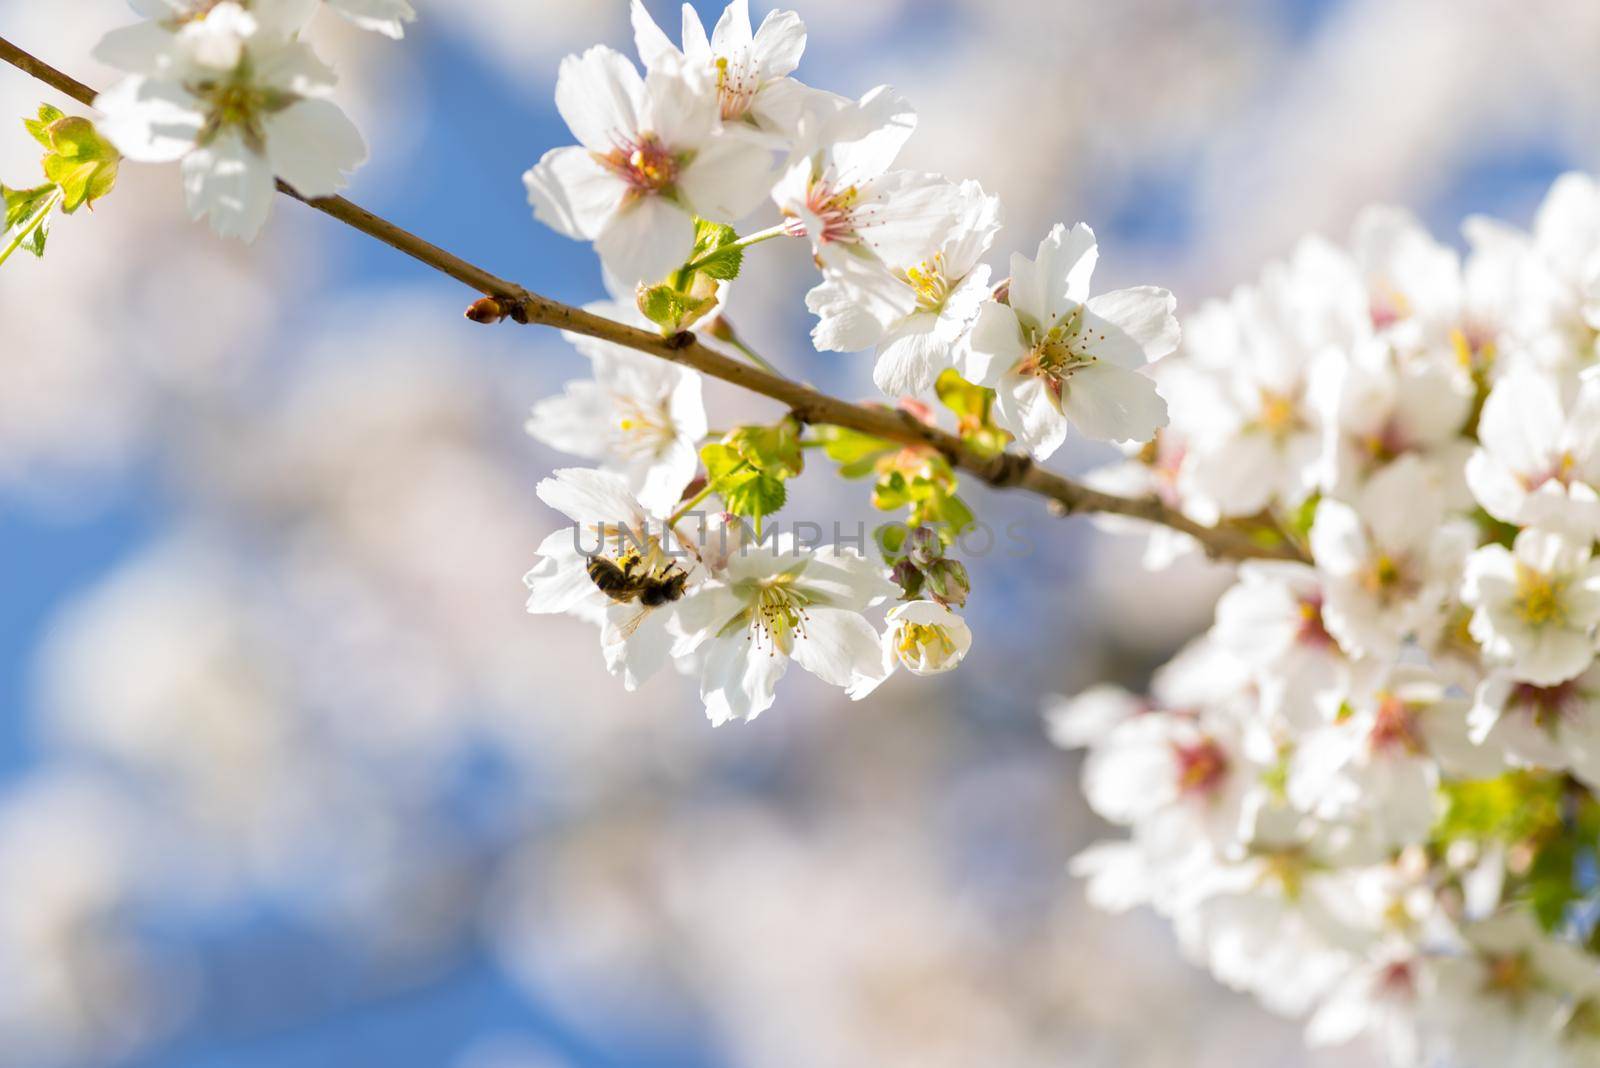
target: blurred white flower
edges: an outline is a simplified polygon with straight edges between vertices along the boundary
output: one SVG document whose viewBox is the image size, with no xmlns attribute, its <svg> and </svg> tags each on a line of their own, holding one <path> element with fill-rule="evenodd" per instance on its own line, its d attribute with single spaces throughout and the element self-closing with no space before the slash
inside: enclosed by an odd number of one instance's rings
<svg viewBox="0 0 1600 1068">
<path fill-rule="evenodd" d="M 1592 559 L 1590 542 L 1572 540 L 1560 534 L 1529 528 L 1519 533 L 1511 550 L 1495 543 L 1478 549 L 1466 560 L 1462 600 L 1475 610 L 1471 623 L 1472 636 L 1484 646 L 1486 656 L 1508 667 L 1513 679 L 1547 687 L 1578 676 L 1595 656 L 1595 625 L 1600 622 L 1600 562 Z"/>
<path fill-rule="evenodd" d="M 1476 433 L 1480 443 L 1466 463 L 1466 480 L 1478 502 L 1495 518 L 1518 525 L 1570 531 L 1577 536 L 1593 538 L 1600 529 L 1600 379 L 1585 378 L 1564 402 L 1562 384 L 1529 368 L 1511 371 L 1495 385 L 1484 405 Z"/>
<path fill-rule="evenodd" d="M 141 162 L 181 161 L 191 215 L 207 218 L 218 235 L 254 240 L 267 220 L 275 193 L 274 179 L 282 179 L 307 197 L 331 196 L 346 184 L 346 176 L 367 158 L 360 133 L 338 107 L 327 99 L 336 78 L 293 33 L 299 27 L 266 20 L 228 0 L 176 28 L 163 48 L 146 52 L 114 38 L 100 58 L 131 73 L 97 99 L 105 135 L 129 158 Z"/>
</svg>

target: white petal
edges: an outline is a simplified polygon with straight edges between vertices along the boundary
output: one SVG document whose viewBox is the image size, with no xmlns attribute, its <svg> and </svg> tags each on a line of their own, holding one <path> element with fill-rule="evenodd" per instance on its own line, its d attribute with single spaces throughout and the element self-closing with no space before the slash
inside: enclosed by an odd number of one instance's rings
<svg viewBox="0 0 1600 1068">
<path fill-rule="evenodd" d="M 880 86 L 864 96 L 861 101 L 839 116 L 829 131 L 838 179 L 842 185 L 858 185 L 887 171 L 915 129 L 917 123 L 915 111 L 903 97 L 887 86 Z"/>
<path fill-rule="evenodd" d="M 914 396 L 931 388 L 939 373 L 952 365 L 955 347 L 940 334 L 938 317 L 931 313 L 918 313 L 898 325 L 880 347 L 874 371 L 874 382 L 883 393 L 891 397 Z"/>
<path fill-rule="evenodd" d="M 775 10 L 768 13 L 754 37 L 753 58 L 764 78 L 779 78 L 789 75 L 799 66 L 807 41 L 806 27 L 797 12 Z"/>
<path fill-rule="evenodd" d="M 1495 385 L 1484 405 L 1479 424 L 1478 439 L 1502 462 L 1519 474 L 1532 474 L 1551 461 L 1558 446 L 1558 438 L 1565 418 L 1555 384 L 1543 376 L 1530 372 L 1516 372 L 1508 375 Z"/>
<path fill-rule="evenodd" d="M 1336 575 L 1345 576 L 1353 574 L 1365 565 L 1369 546 L 1364 524 L 1355 510 L 1343 502 L 1325 498 L 1318 504 L 1309 537 L 1312 553 L 1318 565 Z"/>
<path fill-rule="evenodd" d="M 605 453 L 604 442 L 614 413 L 610 395 L 595 381 L 579 380 L 568 384 L 563 394 L 537 402 L 525 426 L 530 436 L 547 445 L 574 455 L 597 459 Z"/>
<path fill-rule="evenodd" d="M 171 64 L 173 56 L 174 38 L 169 30 L 156 21 L 145 21 L 128 26 L 114 29 L 105 34 L 92 52 L 93 58 L 102 63 L 123 71 L 139 74 L 154 74 Z"/>
<path fill-rule="evenodd" d="M 621 476 L 611 472 L 580 468 L 570 468 L 555 471 L 553 477 L 542 480 L 536 487 L 536 492 L 541 501 L 564 514 L 574 522 L 585 525 L 631 523 L 641 515 L 642 510 Z"/>
<path fill-rule="evenodd" d="M 329 197 L 347 184 L 347 176 L 367 159 L 367 149 L 358 129 L 336 104 L 324 99 L 305 99 L 263 119 L 267 154 L 276 175 L 303 195 L 310 197 Z"/>
<path fill-rule="evenodd" d="M 1176 300 L 1167 290 L 1146 286 L 1119 290 L 1091 298 L 1087 301 L 1082 332 L 1092 339 L 1088 349 L 1098 357 L 1127 368 L 1137 368 L 1171 353 L 1179 344 L 1180 328 L 1175 314 Z"/>
<path fill-rule="evenodd" d="M 358 27 L 398 40 L 404 37 L 404 24 L 416 20 L 415 12 L 408 0 L 329 0 L 331 7 Z"/>
<path fill-rule="evenodd" d="M 134 75 L 122 80 L 96 99 L 95 107 L 104 114 L 97 127 L 123 155 L 138 162 L 159 163 L 177 161 L 193 148 L 206 120 L 201 103 L 177 83 Z"/>
<path fill-rule="evenodd" d="M 747 632 L 712 639 L 706 650 L 701 685 L 701 693 L 707 716 L 715 726 L 732 720 L 751 720 L 774 704 L 776 685 L 785 672 L 790 659 L 746 639 Z"/>
<path fill-rule="evenodd" d="M 629 289 L 640 281 L 657 282 L 682 265 L 693 246 L 694 227 L 690 216 L 660 196 L 648 196 L 627 205 L 613 216 L 595 240 L 595 246 L 606 268 L 620 284 Z"/>
<path fill-rule="evenodd" d="M 623 181 L 600 164 L 586 148 L 566 147 L 551 150 L 523 176 L 530 203 L 539 221 L 571 239 L 592 241 L 603 231 L 624 200 L 628 188 Z"/>
<path fill-rule="evenodd" d="M 878 632 L 859 613 L 839 608 L 813 606 L 808 608 L 802 632 L 796 636 L 792 655 L 795 661 L 808 671 L 832 685 L 848 688 L 861 679 L 877 677 L 882 672 L 882 646 Z"/>
<path fill-rule="evenodd" d="M 526 608 L 531 614 L 563 614 L 571 611 L 582 602 L 604 598 L 587 573 L 585 560 L 570 547 L 571 531 L 561 530 L 553 533 L 540 548 L 546 551 L 523 579 L 529 593 Z"/>
<path fill-rule="evenodd" d="M 666 665 L 673 646 L 673 637 L 666 624 L 672 612 L 661 608 L 646 608 L 636 604 L 612 604 L 607 607 L 602 633 L 602 648 L 609 672 L 623 678 L 625 688 L 631 692 Z"/>
<path fill-rule="evenodd" d="M 733 223 L 747 215 L 766 198 L 773 184 L 772 156 L 768 150 L 758 145 L 730 138 L 714 142 L 701 150 L 679 176 L 678 190 L 695 212 L 703 217 Z"/>
<path fill-rule="evenodd" d="M 1013 368 L 1025 355 L 1021 324 L 1011 307 L 988 301 L 980 306 L 967 340 L 966 367 L 963 377 L 976 384 L 994 388 L 1004 374 Z"/>
<path fill-rule="evenodd" d="M 630 17 L 634 34 L 636 49 L 647 70 L 653 70 L 679 59 L 682 54 L 652 17 L 641 0 L 631 0 Z"/>
<path fill-rule="evenodd" d="M 1061 409 L 1079 432 L 1090 438 L 1108 441 L 1148 441 L 1168 422 L 1167 407 L 1152 379 L 1136 371 L 1106 363 L 1096 363 L 1072 374 L 1063 387 Z"/>
<path fill-rule="evenodd" d="M 1069 425 L 1068 420 L 1056 406 L 1043 383 L 1037 378 L 1009 374 L 1002 376 L 997 386 L 995 414 L 998 425 L 1014 433 L 1033 458 L 1043 460 L 1055 452 L 1065 441 Z"/>
<path fill-rule="evenodd" d="M 892 325 L 907 316 L 916 307 L 914 294 L 877 261 L 856 255 L 849 250 L 829 248 L 824 262 L 823 281 L 806 295 L 806 305 L 819 319 L 811 334 L 817 350 L 851 352 L 872 348 L 882 340 Z"/>
<path fill-rule="evenodd" d="M 237 131 L 224 130 L 207 147 L 197 149 L 183 159 L 182 170 L 190 214 L 195 219 L 207 218 L 213 230 L 220 236 L 254 241 L 268 217 L 275 192 L 272 170 L 267 161 L 248 149 Z"/>
<path fill-rule="evenodd" d="M 800 581 L 807 594 L 829 606 L 859 612 L 897 595 L 900 589 L 886 578 L 884 568 L 876 560 L 861 553 L 828 544 L 820 548 L 806 560 Z M 784 561 L 779 564 L 780 568 L 793 561 Z"/>
<path fill-rule="evenodd" d="M 630 138 L 639 133 L 647 104 L 644 82 L 631 62 L 619 52 L 604 46 L 594 46 L 580 56 L 568 56 L 562 61 L 555 95 L 557 108 L 580 144 L 594 151 L 605 153 L 617 147 L 619 139 Z"/>
<path fill-rule="evenodd" d="M 1042 327 L 1047 327 L 1052 319 L 1062 312 L 1088 299 L 1090 279 L 1098 258 L 1095 234 L 1086 224 L 1079 223 L 1070 230 L 1058 223 L 1039 246 L 1036 260 L 1030 261 L 1018 254 L 1012 257 L 1011 305 L 1025 318 Z"/>
</svg>

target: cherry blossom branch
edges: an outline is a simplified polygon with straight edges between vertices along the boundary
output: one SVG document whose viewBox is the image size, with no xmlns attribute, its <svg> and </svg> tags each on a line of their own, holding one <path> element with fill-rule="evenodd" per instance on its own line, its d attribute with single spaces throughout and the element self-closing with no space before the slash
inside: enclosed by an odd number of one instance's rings
<svg viewBox="0 0 1600 1068">
<path fill-rule="evenodd" d="M 908 413 L 883 406 L 853 404 L 733 359 L 701 343 L 691 332 L 666 338 L 541 296 L 478 267 L 342 197 L 306 198 L 280 180 L 278 190 L 464 284 L 486 297 L 467 311 L 470 318 L 484 323 L 509 318 L 518 323 L 549 326 L 623 346 L 694 370 L 782 403 L 803 423 L 838 426 L 898 443 L 937 450 L 957 468 L 996 489 L 1022 489 L 1047 499 L 1058 514 L 1095 513 L 1118 515 L 1168 527 L 1192 536 L 1213 559 L 1263 559 L 1308 560 L 1304 550 L 1293 542 L 1260 536 L 1262 532 L 1243 525 L 1205 526 L 1154 497 L 1132 498 L 1105 493 L 1041 468 L 1027 457 L 1009 452 L 991 458 L 976 453 L 958 436 L 917 420 Z M 0 37 L 0 59 L 90 108 L 99 94 L 89 87 Z"/>
</svg>

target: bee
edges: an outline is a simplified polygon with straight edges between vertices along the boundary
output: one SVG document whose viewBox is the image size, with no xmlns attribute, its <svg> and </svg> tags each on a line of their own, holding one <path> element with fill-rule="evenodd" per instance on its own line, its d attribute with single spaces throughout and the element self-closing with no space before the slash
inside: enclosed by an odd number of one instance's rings
<svg viewBox="0 0 1600 1068">
<path fill-rule="evenodd" d="M 614 602 L 626 604 L 636 602 L 646 608 L 655 608 L 682 599 L 688 576 L 675 562 L 659 573 L 648 569 L 635 553 L 629 553 L 617 561 L 601 556 L 595 556 L 589 561 L 587 572 L 593 584 Z"/>
</svg>

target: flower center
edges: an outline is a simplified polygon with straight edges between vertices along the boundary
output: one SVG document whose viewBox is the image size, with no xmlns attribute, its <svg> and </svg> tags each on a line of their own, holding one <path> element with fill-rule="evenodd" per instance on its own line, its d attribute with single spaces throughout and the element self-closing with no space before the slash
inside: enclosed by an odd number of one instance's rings
<svg viewBox="0 0 1600 1068">
<path fill-rule="evenodd" d="M 1276 439 L 1282 440 L 1302 427 L 1303 423 L 1295 400 L 1290 395 L 1263 389 L 1260 393 L 1258 414 L 1255 425 L 1261 430 Z"/>
<path fill-rule="evenodd" d="M 722 117 L 726 122 L 743 118 L 751 107 L 760 87 L 754 73 L 743 59 L 735 60 L 725 56 L 718 56 L 715 62 L 717 73 L 717 89 Z"/>
<path fill-rule="evenodd" d="M 1078 346 L 1082 333 L 1084 308 L 1080 305 L 1041 334 L 1034 330 L 1032 346 L 1018 366 L 1018 373 L 1042 379 L 1059 404 L 1065 382 L 1074 372 L 1094 363 L 1096 359 Z"/>
<path fill-rule="evenodd" d="M 1302 598 L 1297 601 L 1299 620 L 1296 632 L 1296 642 L 1318 648 L 1327 648 L 1336 644 L 1325 626 L 1322 614 L 1323 598 L 1318 594 Z"/>
<path fill-rule="evenodd" d="M 857 240 L 853 213 L 859 198 L 859 190 L 853 185 L 837 192 L 827 181 L 814 180 L 808 189 L 803 218 L 790 218 L 789 231 L 792 236 L 809 236 L 816 244 L 851 243 Z"/>
<path fill-rule="evenodd" d="M 181 29 L 184 25 L 204 19 L 209 13 L 228 0 L 190 0 L 184 10 L 173 14 L 161 21 L 162 25 L 174 31 Z M 241 0 L 240 7 L 249 8 L 249 0 Z"/>
<path fill-rule="evenodd" d="M 1518 563 L 1515 595 L 1513 609 L 1518 619 L 1529 626 L 1562 625 L 1566 620 L 1565 591 L 1566 583 L 1564 579 L 1547 575 Z"/>
<path fill-rule="evenodd" d="M 285 110 L 299 99 L 296 95 L 285 91 L 253 84 L 249 58 L 247 54 L 241 58 L 231 75 L 224 79 L 200 81 L 186 86 L 189 91 L 207 104 L 207 119 L 196 142 L 203 146 L 209 144 L 225 129 L 233 128 L 239 130 L 249 148 L 259 153 L 264 151 L 265 133 L 262 121 L 266 116 Z"/>
<path fill-rule="evenodd" d="M 627 184 L 630 197 L 638 198 L 672 191 L 685 160 L 670 151 L 655 134 L 645 133 L 631 139 L 624 138 L 608 153 L 595 153 L 594 158 Z"/>
<path fill-rule="evenodd" d="M 1227 755 L 1213 739 L 1208 738 L 1195 743 L 1173 745 L 1173 754 L 1176 764 L 1178 786 L 1180 793 L 1187 795 L 1209 796 L 1217 791 L 1223 783 L 1229 770 L 1229 761 Z"/>
<path fill-rule="evenodd" d="M 1387 694 L 1379 698 L 1373 725 L 1368 740 L 1373 752 L 1383 752 L 1397 750 L 1411 754 L 1421 754 L 1424 750 L 1414 708 L 1396 696 Z"/>
<path fill-rule="evenodd" d="M 944 272 L 944 256 L 937 252 L 934 256 L 903 272 L 901 277 L 912 289 L 917 297 L 919 311 L 936 313 L 942 310 L 949 296 L 952 287 Z"/>
<path fill-rule="evenodd" d="M 613 396 L 613 403 L 616 419 L 615 431 L 612 436 L 613 451 L 621 456 L 633 459 L 649 459 L 657 456 L 676 439 L 676 433 L 669 415 L 661 406 L 648 403 L 632 396 Z"/>
<path fill-rule="evenodd" d="M 796 587 L 793 573 L 786 573 L 761 580 L 755 584 L 748 614 L 748 638 L 760 649 L 764 644 L 772 655 L 789 655 L 793 648 L 795 636 L 805 637 L 806 609 L 812 598 Z"/>
<path fill-rule="evenodd" d="M 958 645 L 951 637 L 947 628 L 940 624 L 903 623 L 897 652 L 900 659 L 907 667 L 917 667 L 925 664 L 936 669 L 949 662 L 958 652 Z"/>
<path fill-rule="evenodd" d="M 1506 997 L 1514 1001 L 1519 1001 L 1532 991 L 1535 981 L 1534 971 L 1526 954 L 1516 953 L 1490 957 L 1485 961 L 1486 971 L 1484 986 L 1486 992 Z"/>
<path fill-rule="evenodd" d="M 1405 597 L 1415 593 L 1420 586 L 1412 572 L 1411 564 L 1408 558 L 1384 552 L 1372 560 L 1360 578 L 1362 586 L 1370 593 L 1386 601 Z"/>
<path fill-rule="evenodd" d="M 1525 682 L 1515 683 L 1507 700 L 1508 705 L 1521 711 L 1530 717 L 1536 726 L 1547 731 L 1554 729 L 1562 720 L 1576 714 L 1583 706 L 1583 697 L 1575 679 L 1550 686 L 1539 686 Z"/>
</svg>

